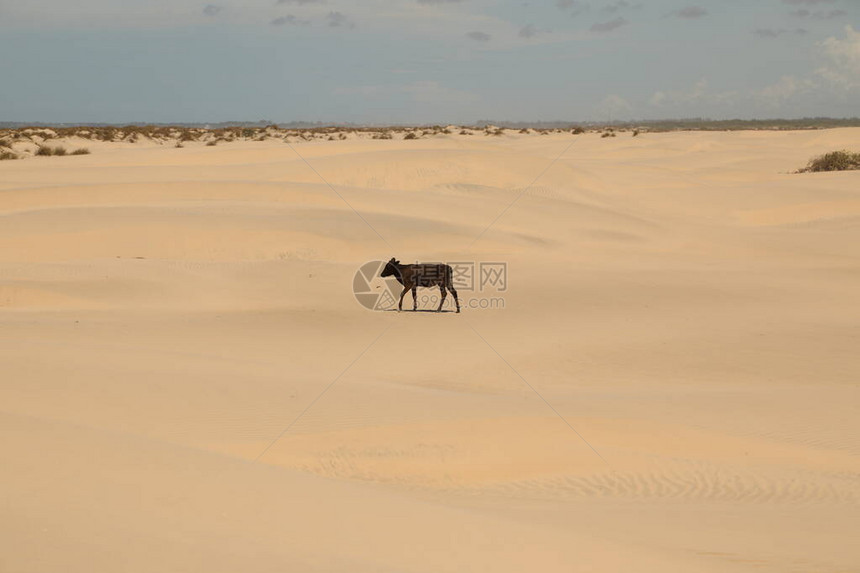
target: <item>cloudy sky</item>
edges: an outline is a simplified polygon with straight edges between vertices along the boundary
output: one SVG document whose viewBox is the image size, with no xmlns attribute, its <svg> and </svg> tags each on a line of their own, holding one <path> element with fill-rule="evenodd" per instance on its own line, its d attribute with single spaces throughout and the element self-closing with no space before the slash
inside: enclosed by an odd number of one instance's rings
<svg viewBox="0 0 860 573">
<path fill-rule="evenodd" d="M 704 117 L 716 118 L 835 117 L 860 116 L 860 0 L 585 0 L 0 0 L 0 121 L 91 122 L 145 122 L 250 120 L 385 123 L 469 123 L 481 119 L 510 120 L 587 120 Z"/>
</svg>

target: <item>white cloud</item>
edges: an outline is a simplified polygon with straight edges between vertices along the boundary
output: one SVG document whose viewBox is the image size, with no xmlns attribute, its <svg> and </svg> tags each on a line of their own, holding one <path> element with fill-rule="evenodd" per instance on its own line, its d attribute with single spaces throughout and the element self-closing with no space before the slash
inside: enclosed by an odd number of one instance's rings
<svg viewBox="0 0 860 573">
<path fill-rule="evenodd" d="M 770 107 L 779 107 L 796 96 L 808 92 L 816 87 L 815 83 L 808 79 L 801 79 L 790 75 L 781 77 L 779 81 L 773 84 L 760 89 L 753 92 L 753 96 L 756 101 Z"/>
<path fill-rule="evenodd" d="M 860 89 L 860 32 L 855 30 L 849 25 L 844 28 L 845 35 L 844 39 L 830 37 L 819 44 L 826 61 L 824 65 L 817 69 L 815 73 L 833 86 L 841 90 L 852 91 Z"/>
<path fill-rule="evenodd" d="M 633 106 L 625 99 L 618 95 L 614 94 L 609 94 L 600 103 L 597 108 L 598 113 L 602 116 L 608 117 L 612 119 L 617 119 L 620 117 L 629 117 L 633 110 Z"/>
<path fill-rule="evenodd" d="M 694 102 L 702 99 L 706 92 L 707 88 L 707 80 L 703 79 L 695 84 L 690 90 L 664 91 L 658 91 L 653 94 L 649 101 L 650 105 L 658 106 L 666 104 L 676 105 L 678 104 Z"/>
</svg>

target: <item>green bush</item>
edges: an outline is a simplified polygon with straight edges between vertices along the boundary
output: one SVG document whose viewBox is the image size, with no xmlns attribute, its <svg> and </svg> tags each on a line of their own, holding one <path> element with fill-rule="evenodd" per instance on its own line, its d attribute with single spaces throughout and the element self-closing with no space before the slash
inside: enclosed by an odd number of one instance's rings
<svg viewBox="0 0 860 573">
<path fill-rule="evenodd" d="M 820 172 L 835 171 L 856 170 L 860 169 L 860 153 L 853 153 L 846 150 L 841 150 L 828 153 L 817 157 L 809 161 L 808 165 L 798 172 Z"/>
</svg>

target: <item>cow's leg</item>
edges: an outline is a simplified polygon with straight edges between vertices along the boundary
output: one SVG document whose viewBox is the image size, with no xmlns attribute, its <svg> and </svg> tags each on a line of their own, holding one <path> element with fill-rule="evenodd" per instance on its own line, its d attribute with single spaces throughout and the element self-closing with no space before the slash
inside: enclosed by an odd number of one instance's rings
<svg viewBox="0 0 860 573">
<path fill-rule="evenodd" d="M 460 314 L 460 307 L 457 293 L 453 286 L 449 283 L 446 288 L 450 291 L 454 298 L 456 306 L 456 312 Z"/>
<path fill-rule="evenodd" d="M 412 287 L 413 307 L 413 311 L 417 311 L 417 285 L 413 285 Z"/>
<path fill-rule="evenodd" d="M 406 293 L 410 290 L 410 286 L 404 286 L 404 288 L 400 296 L 398 307 L 398 311 L 402 311 L 402 309 L 403 299 Z"/>
<path fill-rule="evenodd" d="M 447 293 L 444 284 L 440 284 L 441 298 L 437 312 L 441 311 L 445 302 Z"/>
</svg>

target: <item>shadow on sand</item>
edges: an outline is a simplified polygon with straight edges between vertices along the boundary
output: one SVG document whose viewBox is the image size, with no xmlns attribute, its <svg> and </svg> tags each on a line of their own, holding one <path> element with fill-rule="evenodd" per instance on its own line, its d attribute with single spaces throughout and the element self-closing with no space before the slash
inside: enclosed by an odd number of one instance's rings
<svg viewBox="0 0 860 573">
<path fill-rule="evenodd" d="M 404 309 L 402 312 L 430 313 L 434 314 L 439 313 L 455 313 L 455 310 L 443 309 L 441 311 L 437 311 L 432 309 L 424 309 L 410 310 Z M 396 309 L 386 309 L 382 312 L 395 312 L 393 313 L 401 312 Z"/>
</svg>

